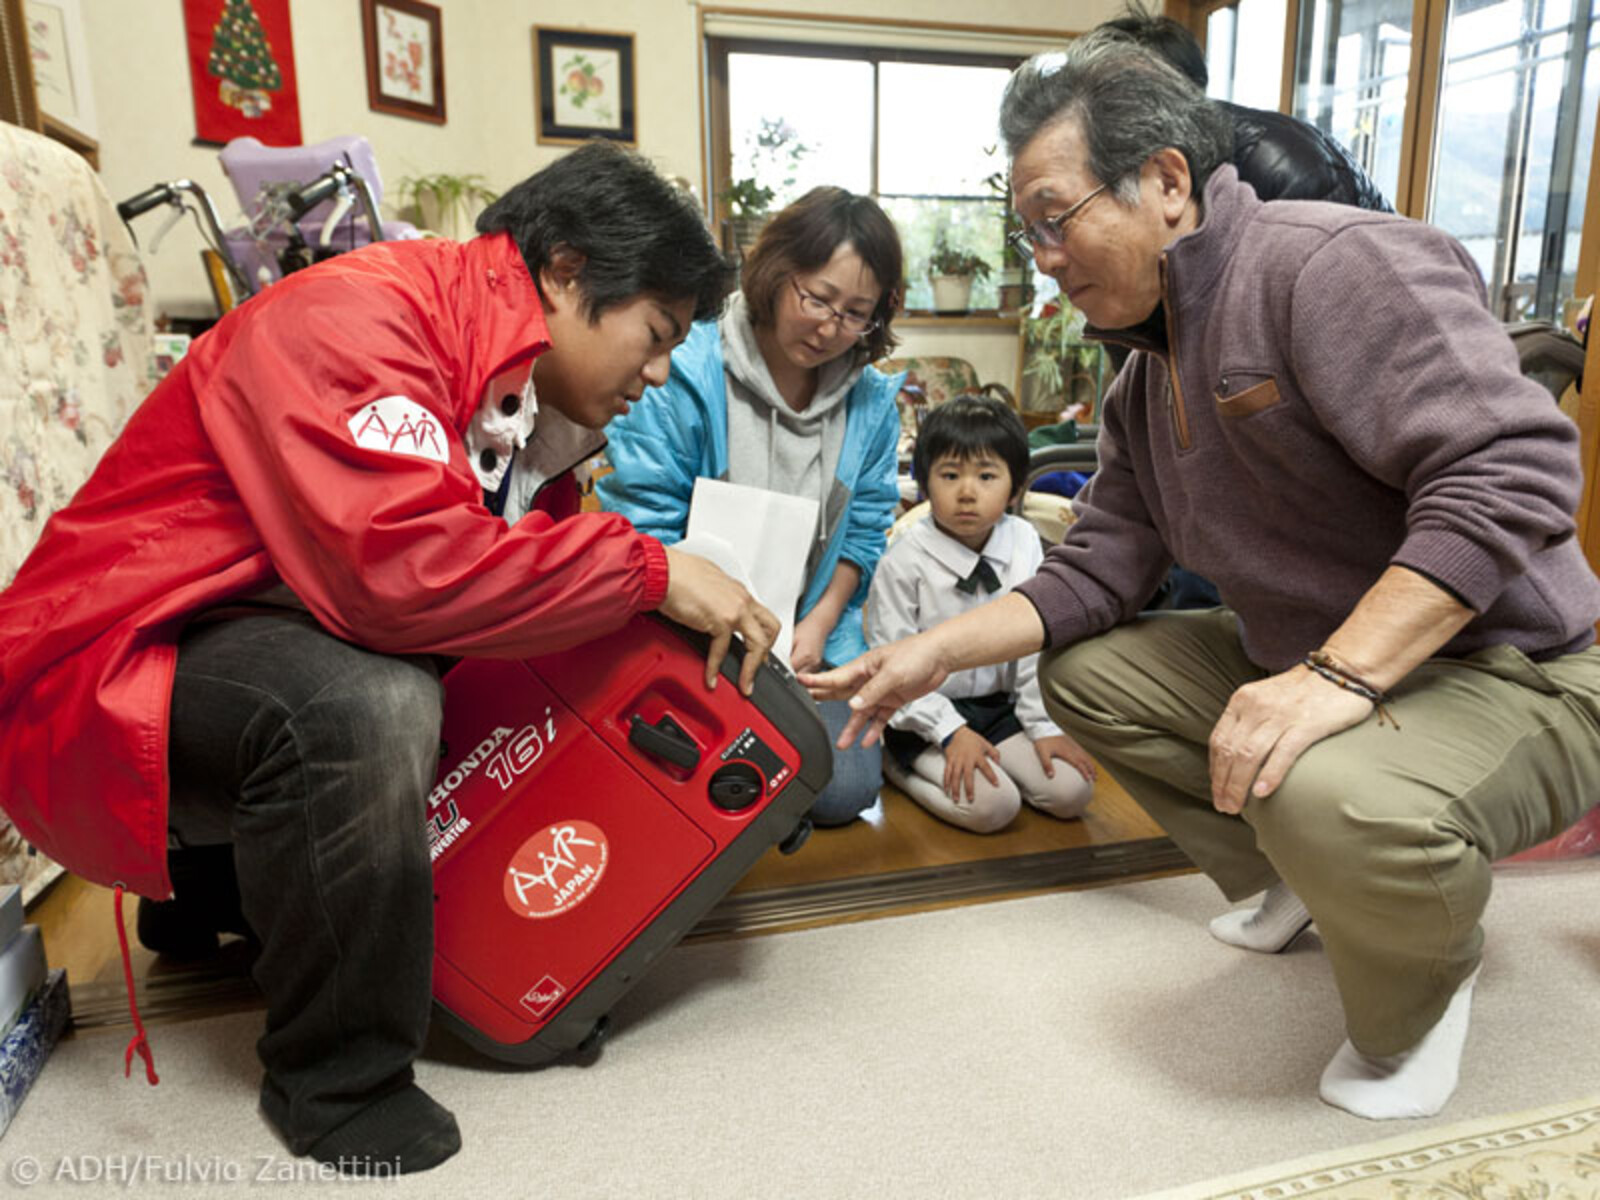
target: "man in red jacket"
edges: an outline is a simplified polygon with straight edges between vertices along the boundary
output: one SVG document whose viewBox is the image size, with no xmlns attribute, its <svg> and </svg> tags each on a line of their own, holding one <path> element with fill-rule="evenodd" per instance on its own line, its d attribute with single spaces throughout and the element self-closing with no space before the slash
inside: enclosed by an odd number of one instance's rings
<svg viewBox="0 0 1600 1200">
<path fill-rule="evenodd" d="M 461 1145 L 455 1119 L 412 1082 L 430 1008 L 432 897 L 424 808 L 438 752 L 442 699 L 435 656 L 526 657 L 587 641 L 652 608 L 714 636 L 707 683 L 734 632 L 747 640 L 746 689 L 779 625 L 745 590 L 703 560 L 664 547 L 612 514 L 580 514 L 572 470 L 604 444 L 597 430 L 668 373 L 669 355 L 696 320 L 715 315 L 732 280 L 697 210 L 636 155 L 593 143 L 528 178 L 484 213 L 475 240 L 381 243 L 294 275 L 223 318 L 146 400 L 71 504 L 56 515 L 0 602 L 0 795 L 17 827 L 40 848 L 88 880 L 163 901 L 173 895 L 167 852 L 231 842 L 243 920 L 262 943 L 255 974 L 267 1000 L 262 1108 L 292 1150 L 355 1172 L 418 1171 L 442 1162 Z M 145 935 L 164 949 L 203 946 L 229 918 L 179 898 L 142 914 Z"/>
</svg>

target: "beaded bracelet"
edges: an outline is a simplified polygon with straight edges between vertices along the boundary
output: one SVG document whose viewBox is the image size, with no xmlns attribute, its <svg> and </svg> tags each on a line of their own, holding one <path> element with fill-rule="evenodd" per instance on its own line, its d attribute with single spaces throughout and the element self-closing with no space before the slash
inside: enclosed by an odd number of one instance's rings
<svg viewBox="0 0 1600 1200">
<path fill-rule="evenodd" d="M 1339 666 L 1326 651 L 1318 650 L 1309 654 L 1302 660 L 1304 665 L 1326 680 L 1369 701 L 1377 712 L 1380 726 L 1386 722 L 1397 730 L 1401 727 L 1386 706 L 1390 699 L 1386 694 Z"/>
</svg>

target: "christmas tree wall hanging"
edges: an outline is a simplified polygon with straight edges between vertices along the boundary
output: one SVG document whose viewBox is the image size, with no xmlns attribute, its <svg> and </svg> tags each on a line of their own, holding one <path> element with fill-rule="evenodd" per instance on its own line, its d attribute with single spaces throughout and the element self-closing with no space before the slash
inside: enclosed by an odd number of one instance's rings
<svg viewBox="0 0 1600 1200">
<path fill-rule="evenodd" d="M 237 136 L 253 135 L 267 145 L 299 145 L 301 137 L 288 0 L 183 0 L 198 141 L 220 145 Z"/>
<path fill-rule="evenodd" d="M 249 0 L 225 0 L 224 9 L 212 32 L 212 44 L 207 66 L 208 72 L 220 79 L 219 96 L 223 103 L 239 109 L 247 117 L 258 118 L 271 108 L 271 94 L 282 87 L 282 73 L 272 55 L 272 49 Z"/>
</svg>

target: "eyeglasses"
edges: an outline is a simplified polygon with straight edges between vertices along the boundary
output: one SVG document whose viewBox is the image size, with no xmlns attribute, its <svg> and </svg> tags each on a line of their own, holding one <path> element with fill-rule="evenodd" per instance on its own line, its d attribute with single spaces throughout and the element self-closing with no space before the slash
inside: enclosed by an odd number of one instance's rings
<svg viewBox="0 0 1600 1200">
<path fill-rule="evenodd" d="M 833 319 L 842 330 L 858 338 L 864 338 L 878 327 L 879 322 L 871 318 L 852 313 L 840 311 L 819 296 L 803 288 L 792 276 L 791 283 L 797 293 L 801 314 L 820 323 Z"/>
<path fill-rule="evenodd" d="M 1064 244 L 1068 225 L 1086 205 L 1109 187 L 1110 183 L 1103 183 L 1059 214 L 1032 222 L 1023 229 L 1015 231 L 1008 235 L 1008 241 L 1019 253 L 1031 257 L 1038 247 L 1058 248 Z"/>
</svg>

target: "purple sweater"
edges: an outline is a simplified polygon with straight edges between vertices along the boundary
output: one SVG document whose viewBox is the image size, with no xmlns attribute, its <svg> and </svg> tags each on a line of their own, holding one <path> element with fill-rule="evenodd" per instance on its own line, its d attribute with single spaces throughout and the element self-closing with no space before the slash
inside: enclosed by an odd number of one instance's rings
<svg viewBox="0 0 1600 1200">
<path fill-rule="evenodd" d="M 1161 261 L 1167 347 L 1140 346 L 1116 381 L 1104 407 L 1097 471 L 1077 504 L 1080 519 L 1020 591 L 1040 610 L 1050 644 L 1067 644 L 1133 618 L 1174 560 L 1214 581 L 1225 603 L 1240 616 L 1246 654 L 1266 670 L 1283 670 L 1323 643 L 1390 563 L 1415 568 L 1479 614 L 1439 652 L 1454 657 L 1500 643 L 1542 658 L 1587 647 L 1600 609 L 1600 588 L 1573 534 L 1582 483 L 1578 431 L 1541 386 L 1522 378 L 1513 346 L 1487 308 L 1478 269 L 1460 243 L 1433 227 L 1392 215 L 1309 201 L 1263 203 L 1224 165 L 1205 187 L 1203 223 L 1168 247 Z M 1105 336 L 1133 342 L 1131 330 Z"/>
</svg>

